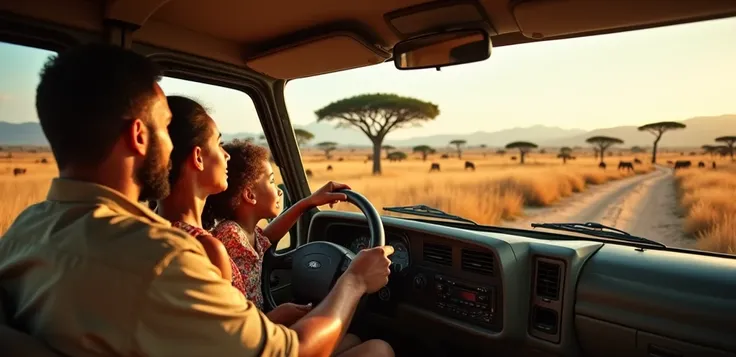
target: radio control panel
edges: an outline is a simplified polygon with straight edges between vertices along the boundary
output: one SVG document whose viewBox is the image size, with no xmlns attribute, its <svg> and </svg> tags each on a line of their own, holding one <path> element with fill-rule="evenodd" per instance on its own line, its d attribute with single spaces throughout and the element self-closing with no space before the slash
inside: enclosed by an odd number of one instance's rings
<svg viewBox="0 0 736 357">
<path fill-rule="evenodd" d="M 414 295 L 416 302 L 445 316 L 475 324 L 494 330 L 501 330 L 495 318 L 496 314 L 496 290 L 494 286 L 478 284 L 460 280 L 446 275 L 427 272 L 415 274 L 413 281 L 413 290 L 420 294 Z"/>
</svg>

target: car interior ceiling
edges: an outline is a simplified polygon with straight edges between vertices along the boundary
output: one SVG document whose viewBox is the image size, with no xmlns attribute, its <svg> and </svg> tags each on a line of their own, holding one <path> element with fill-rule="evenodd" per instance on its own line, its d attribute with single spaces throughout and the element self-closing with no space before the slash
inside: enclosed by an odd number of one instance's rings
<svg viewBox="0 0 736 357">
<path fill-rule="evenodd" d="M 475 228 L 462 224 L 436 224 L 429 221 L 383 217 L 387 243 L 400 252 L 386 289 L 369 297 L 356 315 L 352 329 L 364 339 L 381 338 L 390 342 L 399 355 L 453 356 L 458 355 L 547 356 L 736 356 L 736 260 L 727 256 L 598 240 L 551 239 L 558 234 L 539 234 L 517 230 Z M 532 0 L 520 1 L 498 0 L 460 1 L 382 0 L 356 2 L 334 0 L 271 2 L 232 0 L 23 0 L 1 0 L 0 5 L 0 40 L 58 50 L 80 43 L 103 40 L 144 53 L 160 62 L 168 75 L 241 88 L 253 96 L 267 140 L 272 144 L 274 158 L 281 169 L 291 201 L 307 196 L 309 189 L 284 102 L 284 81 L 373 65 L 392 60 L 392 47 L 404 39 L 449 28 L 481 28 L 489 33 L 494 47 L 515 45 L 736 16 L 736 0 L 600 0 Z M 349 248 L 368 235 L 365 217 L 355 213 L 316 210 L 302 218 L 292 236 L 294 244 L 326 240 Z M 277 266 L 269 274 L 274 302 L 290 301 L 290 270 Z"/>
</svg>

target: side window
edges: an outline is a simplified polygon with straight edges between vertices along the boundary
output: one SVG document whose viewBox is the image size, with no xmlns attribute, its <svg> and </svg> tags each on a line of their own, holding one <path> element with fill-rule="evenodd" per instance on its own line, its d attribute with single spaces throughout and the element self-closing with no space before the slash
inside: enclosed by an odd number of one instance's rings
<svg viewBox="0 0 736 357">
<path fill-rule="evenodd" d="M 52 178 L 58 176 L 58 171 L 37 117 L 35 106 L 35 94 L 39 79 L 39 73 L 47 59 L 57 53 L 51 51 L 30 47 L 0 42 L 0 198 L 0 238 L 21 211 L 29 206 L 45 199 Z"/>
<path fill-rule="evenodd" d="M 179 95 L 187 97 L 196 101 L 206 108 L 209 114 L 214 120 L 223 136 L 222 141 L 226 143 L 235 139 L 246 140 L 268 148 L 253 100 L 244 92 L 235 89 L 170 77 L 164 77 L 159 83 L 166 95 Z M 288 234 L 279 241 L 277 246 L 278 250 L 290 248 L 290 236 Z M 276 186 L 283 182 L 280 173 L 280 169 L 272 161 Z M 259 222 L 258 226 L 263 227 L 268 223 L 265 219 Z"/>
</svg>

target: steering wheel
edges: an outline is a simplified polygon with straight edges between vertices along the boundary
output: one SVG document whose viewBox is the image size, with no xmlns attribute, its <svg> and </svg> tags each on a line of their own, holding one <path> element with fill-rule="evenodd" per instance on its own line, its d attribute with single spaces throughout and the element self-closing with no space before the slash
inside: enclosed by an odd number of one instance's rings
<svg viewBox="0 0 736 357">
<path fill-rule="evenodd" d="M 346 248 L 331 242 L 323 241 L 314 241 L 283 254 L 275 253 L 275 244 L 265 253 L 263 265 L 262 286 L 265 308 L 271 309 L 277 305 L 272 296 L 270 275 L 274 269 L 291 269 L 292 275 L 291 283 L 292 291 L 296 303 L 312 303 L 316 305 L 327 296 L 337 279 L 347 268 L 355 257 L 354 253 Z M 385 245 L 385 234 L 383 224 L 378 212 L 368 199 L 354 191 L 345 189 L 338 191 L 347 195 L 347 201 L 360 209 L 366 218 L 370 233 L 370 248 Z"/>
</svg>

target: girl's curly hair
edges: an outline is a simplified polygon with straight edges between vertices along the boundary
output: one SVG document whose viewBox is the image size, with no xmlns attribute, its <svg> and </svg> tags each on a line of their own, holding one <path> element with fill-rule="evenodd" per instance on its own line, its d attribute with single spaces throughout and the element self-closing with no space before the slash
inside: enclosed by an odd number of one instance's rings
<svg viewBox="0 0 736 357">
<path fill-rule="evenodd" d="M 202 217 L 203 228 L 209 230 L 213 228 L 217 222 L 225 220 L 233 220 L 235 211 L 241 202 L 241 195 L 244 190 L 254 184 L 265 172 L 261 163 L 269 159 L 270 155 L 269 151 L 264 147 L 253 144 L 251 142 L 236 139 L 231 142 L 224 145 L 223 147 L 230 156 L 227 166 L 228 170 L 228 188 L 222 192 L 208 197 L 205 206 Z"/>
</svg>

